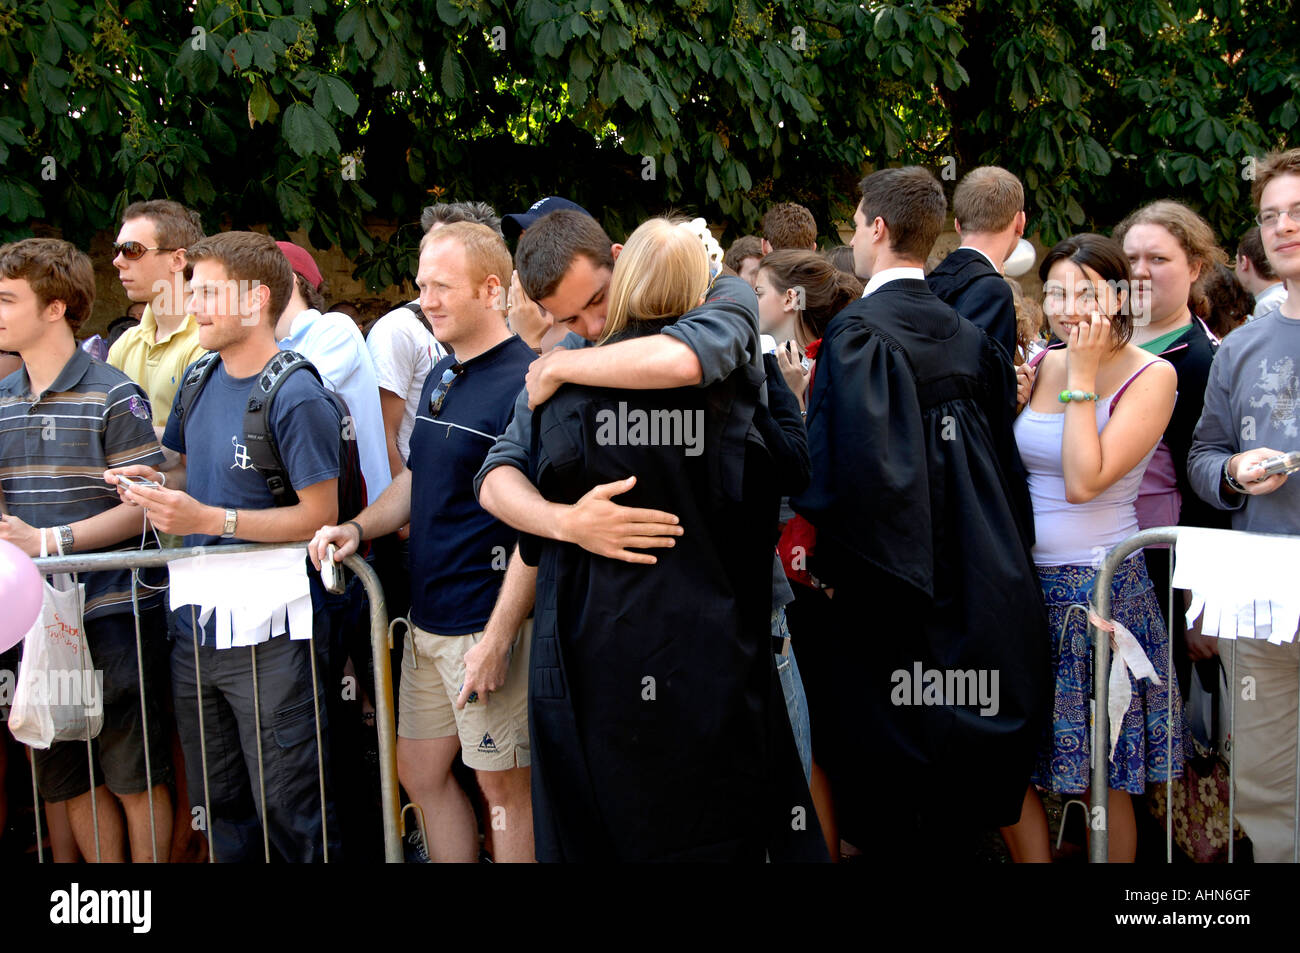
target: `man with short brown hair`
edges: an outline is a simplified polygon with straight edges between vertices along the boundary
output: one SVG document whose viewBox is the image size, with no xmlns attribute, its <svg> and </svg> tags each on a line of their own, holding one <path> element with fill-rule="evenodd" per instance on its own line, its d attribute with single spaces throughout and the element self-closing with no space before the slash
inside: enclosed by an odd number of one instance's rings
<svg viewBox="0 0 1300 953">
<path fill-rule="evenodd" d="M 923 167 L 879 170 L 863 180 L 852 243 L 856 273 L 868 279 L 864 296 L 831 319 L 822 340 L 806 412 L 813 481 L 791 504 L 817 531 L 807 568 L 834 594 L 828 605 L 829 631 L 818 633 L 836 650 L 838 690 L 812 698 L 814 757 L 830 778 L 840 830 L 852 844 L 939 857 L 968 849 L 976 830 L 1017 821 L 1051 697 L 1046 617 L 1029 552 L 1033 529 L 1027 487 L 1011 431 L 1015 405 L 1015 376 L 990 339 L 936 297 L 925 284 L 922 266 L 943 225 L 947 205 L 940 183 Z M 997 702 L 977 711 L 972 699 L 920 702 L 920 674 L 998 672 Z M 945 792 L 965 789 L 961 823 L 952 823 Z M 896 686 L 915 672 L 917 691 L 900 698 Z M 978 792 L 966 781 L 979 775 Z"/>
<path fill-rule="evenodd" d="M 776 250 L 790 249 L 816 251 L 817 227 L 815 219 L 807 208 L 797 203 L 781 203 L 771 207 L 762 219 L 762 254 L 766 255 Z"/>
<path fill-rule="evenodd" d="M 1024 192 L 1018 177 L 997 166 L 982 166 L 968 173 L 957 186 L 954 195 L 954 227 L 961 239 L 961 246 L 948 255 L 926 278 L 933 293 L 964 317 L 982 329 L 1007 352 L 1008 360 L 1014 359 L 1017 345 L 1016 317 L 1013 294 L 1002 274 L 1003 264 L 1017 245 L 1025 227 Z"/>
<path fill-rule="evenodd" d="M 138 549 L 144 527 L 139 511 L 123 504 L 99 478 L 107 467 L 161 463 L 163 458 L 149 423 L 149 403 L 143 391 L 122 372 L 89 356 L 75 345 L 74 332 L 90 314 L 96 288 L 90 258 L 65 241 L 41 237 L 0 246 L 0 350 L 18 351 L 24 364 L 0 383 L 0 536 L 33 557 L 48 553 L 124 552 Z M 56 742 L 47 750 L 32 751 L 38 789 L 47 802 L 67 802 L 67 815 L 78 846 L 87 860 L 124 861 L 128 833 L 132 861 L 153 861 L 150 814 L 161 861 L 166 861 L 172 828 L 170 747 L 161 722 L 165 675 L 156 665 L 166 630 L 156 574 L 144 569 L 138 594 L 140 649 L 145 665 L 141 676 L 132 606 L 132 571 L 118 568 L 80 574 L 85 590 L 83 627 L 93 663 L 104 680 L 97 693 L 104 720 L 90 764 L 85 741 Z M 145 696 L 143 715 L 139 684 L 143 679 Z M 127 815 L 124 832 L 118 801 Z"/>
<path fill-rule="evenodd" d="M 1238 244 L 1234 271 L 1242 286 L 1255 297 L 1255 305 L 1249 318 L 1257 318 L 1279 308 L 1287 298 L 1287 287 L 1269 262 L 1263 245 L 1260 227 L 1256 225 L 1244 232 Z"/>
<path fill-rule="evenodd" d="M 128 205 L 115 242 L 113 263 L 129 300 L 146 306 L 138 324 L 127 330 L 109 349 L 107 362 L 138 382 L 150 398 L 156 435 L 161 437 L 185 368 L 204 353 L 193 317 L 186 313 L 184 284 L 189 268 L 185 251 L 204 236 L 196 213 L 171 200 L 154 200 Z"/>
<path fill-rule="evenodd" d="M 147 507 L 150 521 L 161 531 L 185 536 L 186 546 L 218 546 L 249 542 L 287 543 L 305 539 L 320 525 L 337 521 L 342 416 L 324 386 L 308 371 L 289 373 L 269 400 L 266 418 L 288 485 L 279 501 L 249 455 L 245 416 L 250 399 L 280 353 L 274 327 L 290 299 L 294 277 L 288 260 L 271 237 L 251 232 L 225 232 L 202 239 L 188 250 L 193 267 L 189 304 L 205 348 L 217 352 L 208 375 L 178 390 L 163 440 L 178 456 L 172 468 L 131 466 L 106 473 L 126 501 Z M 278 858 L 300 862 L 323 859 L 327 825 L 330 856 L 337 856 L 339 833 L 331 797 L 321 792 L 321 770 L 329 784 L 329 725 L 324 697 L 314 686 L 313 646 L 323 671 L 329 671 L 323 588 L 317 572 L 308 575 L 314 613 L 311 639 L 292 640 L 290 631 L 272 636 L 273 624 L 244 635 L 252 639 L 220 648 L 215 614 L 194 624 L 189 606 L 175 606 L 171 667 L 176 721 L 184 752 L 191 806 L 210 805 L 208 832 L 213 858 L 224 863 L 263 857 L 263 833 Z M 124 485 L 117 480 L 123 472 L 155 482 L 155 486 Z M 325 742 L 318 765 L 317 731 Z"/>
<path fill-rule="evenodd" d="M 1284 473 L 1262 476 L 1263 463 L 1295 448 L 1300 440 L 1300 373 L 1296 373 L 1300 343 L 1300 296 L 1292 293 L 1276 308 L 1227 335 L 1217 351 L 1206 386 L 1204 406 L 1188 455 L 1187 470 L 1192 489 L 1209 504 L 1232 513 L 1232 529 L 1243 532 L 1300 534 L 1300 480 Z M 1272 632 L 1272 640 L 1262 629 L 1252 638 L 1237 637 L 1229 646 L 1201 649 L 1196 655 L 1218 652 L 1225 662 L 1230 687 L 1250 683 L 1253 690 L 1247 702 L 1237 701 L 1233 740 L 1233 761 L 1237 786 L 1236 815 L 1253 844 L 1256 862 L 1293 861 L 1293 832 L 1297 823 L 1294 798 L 1297 750 L 1297 702 L 1300 643 L 1288 632 Z M 1252 191 L 1263 250 L 1269 265 L 1293 290 L 1300 281 L 1300 148 L 1261 159 Z"/>
</svg>

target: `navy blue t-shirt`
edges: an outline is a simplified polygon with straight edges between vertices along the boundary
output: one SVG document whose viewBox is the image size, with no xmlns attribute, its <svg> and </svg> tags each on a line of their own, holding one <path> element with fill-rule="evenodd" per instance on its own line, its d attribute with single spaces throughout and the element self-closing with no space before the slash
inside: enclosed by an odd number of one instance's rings
<svg viewBox="0 0 1300 953">
<path fill-rule="evenodd" d="M 499 435 L 506 430 L 529 365 L 538 356 L 515 335 L 462 365 L 464 369 L 449 387 L 437 419 L 432 418 L 429 403 L 445 372 L 457 363 L 451 355 L 440 360 L 427 375 L 410 441 L 408 468 L 412 471 L 410 555 L 412 587 L 411 620 L 423 630 L 442 635 L 464 635 L 482 630 L 492 612 L 518 533 L 479 506 L 473 488 L 474 477 Z"/>
<path fill-rule="evenodd" d="M 272 509 L 275 501 L 261 473 L 252 466 L 245 444 L 244 419 L 249 393 L 257 377 L 232 378 L 219 363 L 181 422 L 179 389 L 163 437 L 163 446 L 186 456 L 186 492 L 199 502 L 225 509 Z M 320 383 L 307 371 L 296 371 L 287 378 L 272 400 L 269 423 L 291 484 L 296 491 L 339 476 L 338 454 L 341 420 L 338 411 Z M 186 546 L 216 546 L 246 542 L 242 539 L 191 533 L 183 539 Z M 182 632 L 189 634 L 190 614 L 188 610 L 176 613 Z M 319 585 L 317 574 L 309 571 L 315 597 Z M 213 622 L 209 621 L 206 640 L 212 638 Z"/>
</svg>

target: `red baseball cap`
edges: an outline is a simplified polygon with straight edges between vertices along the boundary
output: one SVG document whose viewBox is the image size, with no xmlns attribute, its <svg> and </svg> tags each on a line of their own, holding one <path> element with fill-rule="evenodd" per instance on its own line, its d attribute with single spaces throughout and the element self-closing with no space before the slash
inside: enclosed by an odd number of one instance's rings
<svg viewBox="0 0 1300 953">
<path fill-rule="evenodd" d="M 311 254 L 302 247 L 290 242 L 278 241 L 277 245 L 289 261 L 294 271 L 308 281 L 314 289 L 318 289 L 322 283 L 323 277 Z"/>
</svg>

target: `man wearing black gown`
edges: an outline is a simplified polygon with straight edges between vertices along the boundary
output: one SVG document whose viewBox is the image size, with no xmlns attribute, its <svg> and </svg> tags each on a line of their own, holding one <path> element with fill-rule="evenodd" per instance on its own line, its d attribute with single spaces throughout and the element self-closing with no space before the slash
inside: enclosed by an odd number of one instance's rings
<svg viewBox="0 0 1300 953">
<path fill-rule="evenodd" d="M 1048 714 L 1051 688 L 1049 634 L 1031 561 L 1032 517 L 1025 478 L 1010 429 L 1015 411 L 1015 379 L 1005 358 L 980 328 L 962 319 L 927 288 L 921 266 L 941 229 L 947 205 L 940 185 L 927 170 L 911 167 L 878 171 L 862 180 L 853 246 L 858 276 L 870 279 L 862 298 L 830 321 L 820 350 L 807 418 L 813 475 L 809 488 L 791 502 L 818 530 L 809 569 L 832 593 L 829 630 L 803 636 L 827 640 L 843 662 L 835 697 L 821 700 L 834 717 L 814 729 L 815 758 L 831 779 L 839 827 L 847 840 L 869 851 L 928 858 L 961 847 L 964 833 L 1015 822 Z"/>
</svg>

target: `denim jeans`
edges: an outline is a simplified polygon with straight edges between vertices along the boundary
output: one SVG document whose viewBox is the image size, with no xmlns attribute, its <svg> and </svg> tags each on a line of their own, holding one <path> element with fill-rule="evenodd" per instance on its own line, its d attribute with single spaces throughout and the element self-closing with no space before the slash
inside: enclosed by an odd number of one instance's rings
<svg viewBox="0 0 1300 953">
<path fill-rule="evenodd" d="M 796 743 L 806 780 L 811 780 L 811 739 L 807 700 L 792 643 L 784 656 L 776 653 L 775 660 L 779 677 Z M 774 639 L 785 639 L 789 637 L 784 607 L 772 613 L 772 634 Z"/>
</svg>

